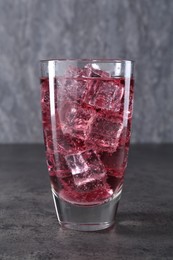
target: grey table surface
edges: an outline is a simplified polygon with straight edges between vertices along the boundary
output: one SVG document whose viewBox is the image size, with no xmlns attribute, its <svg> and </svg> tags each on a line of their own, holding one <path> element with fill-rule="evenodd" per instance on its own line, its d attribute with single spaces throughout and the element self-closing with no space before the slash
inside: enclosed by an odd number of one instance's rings
<svg viewBox="0 0 173 260">
<path fill-rule="evenodd" d="M 63 229 L 58 225 L 50 189 L 49 180 L 46 167 L 44 153 L 44 149 L 42 145 L 0 145 L 0 260 L 55 260 L 53 259 L 76 260 L 91 259 L 95 260 L 130 259 L 136 260 L 145 259 L 173 259 L 173 145 L 135 145 L 131 146 L 128 168 L 127 168 L 123 193 L 119 207 L 115 226 L 105 231 L 93 232 L 82 232 Z"/>
</svg>

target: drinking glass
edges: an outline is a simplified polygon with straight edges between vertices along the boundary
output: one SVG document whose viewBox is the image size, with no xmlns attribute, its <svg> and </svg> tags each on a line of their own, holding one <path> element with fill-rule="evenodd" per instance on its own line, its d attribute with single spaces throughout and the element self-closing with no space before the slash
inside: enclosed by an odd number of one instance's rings
<svg viewBox="0 0 173 260">
<path fill-rule="evenodd" d="M 74 60 L 59 59 L 55 60 L 41 60 L 41 102 L 43 130 L 47 165 L 50 178 L 51 188 L 57 216 L 61 226 L 83 231 L 91 231 L 104 229 L 114 224 L 119 201 L 121 196 L 124 178 L 124 174 L 127 164 L 131 130 L 134 89 L 134 83 L 133 72 L 134 62 L 129 60 L 109 59 L 78 59 Z"/>
</svg>

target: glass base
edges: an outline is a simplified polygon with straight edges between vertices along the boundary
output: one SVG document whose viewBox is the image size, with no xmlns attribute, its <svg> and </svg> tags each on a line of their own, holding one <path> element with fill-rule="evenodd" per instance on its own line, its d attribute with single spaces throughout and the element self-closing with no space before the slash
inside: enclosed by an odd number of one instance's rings
<svg viewBox="0 0 173 260">
<path fill-rule="evenodd" d="M 119 201 L 121 196 L 122 188 L 115 196 L 103 204 L 91 206 L 72 204 L 62 199 L 56 194 L 54 190 L 52 190 L 52 193 L 56 211 L 57 217 L 60 225 L 67 228 L 82 231 L 94 231 L 106 229 L 113 225 L 115 222 L 115 218 L 118 207 Z"/>
</svg>

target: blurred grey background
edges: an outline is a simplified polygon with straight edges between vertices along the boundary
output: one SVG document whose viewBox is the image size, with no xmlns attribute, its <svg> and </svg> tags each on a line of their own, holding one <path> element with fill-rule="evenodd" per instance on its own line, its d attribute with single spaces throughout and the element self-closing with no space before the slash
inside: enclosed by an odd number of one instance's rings
<svg viewBox="0 0 173 260">
<path fill-rule="evenodd" d="M 0 143 L 11 143 L 42 142 L 41 117 L 40 110 L 39 59 L 56 58 L 121 58 L 134 59 L 136 63 L 136 75 L 135 98 L 132 142 L 153 142 L 158 143 L 173 142 L 173 0 L 167 0 L 53 0 L 0 0 L 0 126 Z"/>
</svg>

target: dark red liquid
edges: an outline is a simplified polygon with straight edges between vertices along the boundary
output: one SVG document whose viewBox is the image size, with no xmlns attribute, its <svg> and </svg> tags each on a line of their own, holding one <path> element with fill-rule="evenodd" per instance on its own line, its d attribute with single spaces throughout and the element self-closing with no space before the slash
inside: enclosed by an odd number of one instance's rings
<svg viewBox="0 0 173 260">
<path fill-rule="evenodd" d="M 42 94 L 41 98 L 43 127 L 46 152 L 47 164 L 53 190 L 63 199 L 72 203 L 87 205 L 99 204 L 102 203 L 119 192 L 122 186 L 124 173 L 127 163 L 131 127 L 133 92 L 133 80 L 131 80 L 129 86 L 125 85 L 125 78 L 109 78 L 106 72 L 96 70 L 89 74 L 82 77 L 88 70 L 82 71 L 74 78 L 71 77 L 50 79 L 46 78 L 41 78 L 41 84 Z"/>
</svg>

